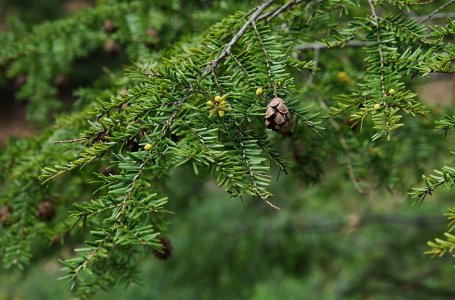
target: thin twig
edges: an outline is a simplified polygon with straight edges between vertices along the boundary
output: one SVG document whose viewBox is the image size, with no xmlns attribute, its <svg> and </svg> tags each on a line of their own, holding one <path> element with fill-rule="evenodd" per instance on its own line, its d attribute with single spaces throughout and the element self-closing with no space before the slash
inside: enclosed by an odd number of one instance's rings
<svg viewBox="0 0 455 300">
<path fill-rule="evenodd" d="M 294 7 L 299 4 L 303 2 L 303 0 L 290 0 L 290 1 L 274 10 L 263 14 L 256 20 L 259 21 L 265 19 L 266 19 L 266 23 L 271 21 L 280 14 L 285 11 Z M 307 5 L 313 5 L 318 4 L 324 1 L 325 0 L 315 0 L 313 1 L 308 3 Z"/>
<path fill-rule="evenodd" d="M 269 177 L 268 175 L 262 174 L 256 172 L 252 169 L 251 164 L 248 158 L 242 138 L 243 138 L 243 135 L 240 129 L 238 127 L 237 132 L 237 137 L 242 149 L 242 155 L 246 165 L 248 174 L 250 176 L 252 185 L 256 194 L 260 199 L 264 201 L 271 207 L 277 210 L 280 210 L 280 208 L 272 203 L 268 200 L 267 200 L 266 196 L 262 195 L 258 185 L 257 184 L 255 178 L 255 176 L 265 177 Z"/>
<path fill-rule="evenodd" d="M 174 120 L 177 116 L 180 110 L 180 109 L 183 105 L 183 104 L 188 98 L 193 90 L 192 87 L 185 92 L 183 97 L 176 103 L 172 114 L 170 118 L 165 122 L 162 128 L 163 135 L 167 135 L 170 128 L 171 127 Z"/>
<path fill-rule="evenodd" d="M 255 12 L 251 14 L 250 18 L 247 21 L 225 47 L 218 57 L 210 62 L 210 63 L 204 71 L 200 77 L 203 78 L 215 71 L 219 65 L 231 52 L 232 48 L 244 34 L 249 26 L 254 22 L 255 22 L 262 12 L 274 2 L 274 0 L 269 0 L 256 8 Z"/>
<path fill-rule="evenodd" d="M 331 47 L 325 44 L 315 43 L 306 43 L 296 46 L 295 49 L 298 50 L 304 51 L 307 50 L 315 50 L 326 49 L 339 48 L 337 47 Z M 362 47 L 371 44 L 370 42 L 353 40 L 349 42 L 341 48 L 350 47 Z"/>
<path fill-rule="evenodd" d="M 253 22 L 252 24 L 257 38 L 261 46 L 262 52 L 263 52 L 266 64 L 268 76 L 269 79 L 272 83 L 273 88 L 275 97 L 278 97 L 277 90 L 277 86 L 273 78 L 273 77 L 271 69 L 272 59 L 267 51 L 265 46 L 258 31 L 255 23 Z"/>
<path fill-rule="evenodd" d="M 345 139 L 344 138 L 341 134 L 339 125 L 333 120 L 329 118 L 329 121 L 332 126 L 338 133 L 338 138 L 341 145 L 345 154 L 346 161 L 348 169 L 348 173 L 354 187 L 359 194 L 363 194 L 365 192 L 364 191 L 360 186 L 357 181 L 350 156 L 350 151 Z M 319 101 L 324 110 L 328 111 L 329 109 L 327 105 L 322 98 L 319 98 Z"/>
<path fill-rule="evenodd" d="M 298 4 L 302 2 L 302 0 L 292 0 L 281 6 L 275 10 L 264 14 L 259 17 L 258 20 L 266 19 L 267 22 L 269 22 L 284 11 L 293 6 Z"/>
<path fill-rule="evenodd" d="M 374 20 L 374 24 L 376 28 L 377 41 L 378 45 L 378 50 L 380 57 L 380 81 L 382 93 L 382 101 L 384 105 L 386 96 L 384 78 L 384 67 L 385 63 L 384 62 L 384 58 L 382 50 L 382 45 L 379 30 L 380 32 L 379 23 L 379 18 L 375 10 L 373 0 L 368 0 L 368 2 L 370 6 L 372 15 Z"/>
<path fill-rule="evenodd" d="M 455 18 L 455 12 L 448 12 L 446 13 L 439 13 L 435 14 L 428 19 L 424 21 L 423 22 L 430 20 L 444 19 L 451 18 Z M 421 23 L 424 18 L 425 20 L 426 16 L 417 16 L 419 17 L 415 17 L 412 19 L 416 19 L 420 20 Z"/>
<path fill-rule="evenodd" d="M 56 144 L 71 143 L 79 142 L 88 140 L 86 139 L 88 138 L 86 138 L 74 138 L 76 139 L 62 140 L 57 141 L 53 142 Z"/>
<path fill-rule="evenodd" d="M 295 47 L 295 50 L 306 51 L 306 50 L 327 49 L 334 49 L 350 47 L 353 48 L 366 46 L 372 43 L 364 41 L 353 40 L 342 46 L 338 47 L 331 47 L 326 44 L 318 43 L 314 43 L 310 42 L 301 44 Z M 448 12 L 450 13 L 437 13 L 431 16 L 431 20 L 451 18 L 455 18 L 455 13 Z M 428 21 L 428 16 L 407 16 L 411 19 L 417 20 L 421 23 Z"/>
<path fill-rule="evenodd" d="M 454 3 L 455 3 L 455 0 L 450 0 L 438 8 L 436 9 L 428 15 L 419 21 L 419 23 L 423 23 L 433 18 L 433 16 L 439 12 L 441 10 L 445 8 Z"/>
<path fill-rule="evenodd" d="M 233 54 L 231 56 L 237 64 L 241 69 L 247 76 L 250 80 L 251 77 L 249 73 L 242 64 L 237 57 Z"/>
<path fill-rule="evenodd" d="M 317 69 L 319 64 L 320 50 L 319 48 L 315 48 L 314 50 L 313 57 L 314 65 L 313 65 L 315 69 Z M 308 79 L 307 82 L 307 84 L 311 85 L 313 82 L 314 77 L 313 74 L 311 74 Z"/>
</svg>

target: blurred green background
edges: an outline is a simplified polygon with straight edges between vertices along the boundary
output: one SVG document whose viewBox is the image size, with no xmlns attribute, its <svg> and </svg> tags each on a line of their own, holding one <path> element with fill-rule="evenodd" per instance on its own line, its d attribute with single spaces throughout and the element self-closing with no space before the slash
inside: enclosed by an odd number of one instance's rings
<svg viewBox="0 0 455 300">
<path fill-rule="evenodd" d="M 170 191 L 170 210 L 177 212 L 172 218 L 170 229 L 173 248 L 172 256 L 164 262 L 146 254 L 141 269 L 143 281 L 138 284 L 99 295 L 94 299 L 307 299 L 453 299 L 455 295 L 453 284 L 453 268 L 450 259 L 431 259 L 424 255 L 426 241 L 439 234 L 446 225 L 443 217 L 444 209 L 452 199 L 453 193 L 443 193 L 419 206 L 411 206 L 404 194 L 393 194 L 383 191 L 359 196 L 338 169 L 325 175 L 321 185 L 305 187 L 289 176 L 284 176 L 272 187 L 282 211 L 276 212 L 257 200 L 238 201 L 230 199 L 211 182 L 205 183 L 195 180 L 191 170 L 181 170 L 169 182 Z M 53 256 L 42 260 L 24 273 L 13 272 L 0 275 L 0 299 L 71 299 L 67 284 L 57 281 L 60 266 Z M 69 256 L 72 250 L 67 246 L 57 252 L 60 258 Z M 176 182 L 182 176 L 189 179 L 185 185 Z"/>
</svg>

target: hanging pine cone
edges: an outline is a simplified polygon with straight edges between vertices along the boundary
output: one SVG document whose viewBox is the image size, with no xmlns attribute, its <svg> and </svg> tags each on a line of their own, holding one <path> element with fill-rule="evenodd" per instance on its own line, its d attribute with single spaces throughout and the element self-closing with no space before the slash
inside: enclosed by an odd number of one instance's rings
<svg viewBox="0 0 455 300">
<path fill-rule="evenodd" d="M 97 136 L 94 139 L 94 143 L 98 143 L 106 141 L 106 133 L 107 135 L 106 131 L 103 131 L 99 132 Z"/>
<path fill-rule="evenodd" d="M 0 208 L 0 223 L 5 227 L 9 227 L 7 226 L 11 225 L 11 215 L 13 211 L 11 207 L 9 206 L 4 206 Z"/>
<path fill-rule="evenodd" d="M 63 74 L 58 74 L 54 77 L 53 84 L 54 86 L 60 89 L 64 89 L 64 88 L 68 87 L 69 80 L 67 76 Z"/>
<path fill-rule="evenodd" d="M 110 34 L 116 32 L 118 29 L 115 25 L 113 21 L 109 19 L 104 22 L 104 29 L 105 33 Z"/>
<path fill-rule="evenodd" d="M 163 246 L 161 250 L 155 249 L 152 250 L 155 257 L 159 259 L 160 260 L 166 260 L 171 256 L 173 248 L 172 244 L 169 238 L 164 236 L 160 237 L 159 236 L 159 240 L 162 245 Z"/>
<path fill-rule="evenodd" d="M 18 75 L 14 80 L 14 85 L 13 83 L 14 88 L 16 91 L 20 89 L 26 84 L 28 79 L 26 75 Z"/>
<path fill-rule="evenodd" d="M 111 40 L 109 40 L 105 42 L 104 47 L 105 52 L 113 57 L 117 56 L 121 51 L 121 49 L 120 45 L 115 42 Z"/>
<path fill-rule="evenodd" d="M 111 166 L 102 166 L 101 168 L 100 166 L 99 173 L 100 173 L 105 176 L 114 175 L 118 174 L 119 172 L 120 171 L 116 168 Z"/>
<path fill-rule="evenodd" d="M 50 221 L 54 218 L 55 214 L 55 210 L 54 205 L 51 201 L 47 200 L 45 200 L 39 204 L 36 212 L 38 217 L 41 221 Z"/>
<path fill-rule="evenodd" d="M 276 97 L 269 102 L 265 115 L 264 120 L 266 127 L 275 131 L 281 131 L 288 125 L 290 120 L 289 115 L 289 110 L 285 104 L 283 99 Z"/>
</svg>

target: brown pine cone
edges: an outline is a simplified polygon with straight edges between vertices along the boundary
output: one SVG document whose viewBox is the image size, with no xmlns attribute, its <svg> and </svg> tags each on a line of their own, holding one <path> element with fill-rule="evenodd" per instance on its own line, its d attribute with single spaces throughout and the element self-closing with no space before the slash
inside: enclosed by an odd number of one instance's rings
<svg viewBox="0 0 455 300">
<path fill-rule="evenodd" d="M 139 151 L 140 147 L 140 146 L 138 142 L 135 138 L 128 140 L 126 146 L 127 144 L 127 149 L 131 152 L 135 152 Z"/>
<path fill-rule="evenodd" d="M 39 204 L 36 212 L 38 217 L 41 221 L 50 221 L 54 218 L 55 214 L 55 210 L 54 205 L 51 201 L 47 200 L 45 200 Z"/>
<path fill-rule="evenodd" d="M 11 220 L 12 208 L 9 206 L 4 206 L 0 208 L 0 223 L 5 227 L 7 227 L 12 224 L 10 224 Z"/>
<path fill-rule="evenodd" d="M 289 110 L 285 104 L 283 99 L 276 97 L 269 102 L 265 115 L 264 120 L 266 127 L 275 131 L 282 131 L 289 123 L 290 119 L 289 114 Z"/>
<path fill-rule="evenodd" d="M 102 166 L 99 170 L 100 173 L 105 176 L 114 175 L 118 174 L 119 172 L 119 170 L 117 168 L 109 166 Z"/>
<path fill-rule="evenodd" d="M 18 75 L 14 80 L 14 88 L 15 90 L 19 90 L 21 88 L 26 84 L 28 79 L 26 75 Z"/>
<path fill-rule="evenodd" d="M 58 88 L 62 89 L 68 86 L 68 81 L 69 81 L 67 76 L 63 74 L 58 74 L 54 77 L 53 84 L 54 86 Z"/>
<path fill-rule="evenodd" d="M 107 135 L 106 131 L 102 131 L 95 137 L 94 142 L 94 143 L 98 143 L 106 141 L 106 133 Z"/>
<path fill-rule="evenodd" d="M 118 29 L 115 25 L 113 21 L 109 19 L 104 22 L 104 31 L 108 34 L 116 32 Z"/>
<path fill-rule="evenodd" d="M 159 259 L 160 260 L 166 260 L 171 256 L 173 248 L 171 241 L 168 237 L 162 236 L 163 237 L 159 237 L 159 240 L 162 245 L 163 246 L 161 250 L 155 249 L 152 250 L 155 257 Z"/>
<path fill-rule="evenodd" d="M 104 49 L 106 53 L 114 57 L 115 56 L 116 56 L 121 52 L 121 48 L 120 45 L 115 42 L 111 40 L 109 40 L 105 42 Z"/>
</svg>

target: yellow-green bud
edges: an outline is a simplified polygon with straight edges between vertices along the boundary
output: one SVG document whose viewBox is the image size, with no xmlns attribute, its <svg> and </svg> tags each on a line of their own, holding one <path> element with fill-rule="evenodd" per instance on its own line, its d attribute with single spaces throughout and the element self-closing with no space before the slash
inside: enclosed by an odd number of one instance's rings
<svg viewBox="0 0 455 300">
<path fill-rule="evenodd" d="M 393 89 L 389 89 L 388 93 L 391 95 L 394 95 L 396 92 L 396 90 L 392 88 Z"/>
<path fill-rule="evenodd" d="M 219 110 L 218 112 L 218 116 L 220 117 L 224 117 L 225 113 L 223 110 Z"/>
<path fill-rule="evenodd" d="M 346 82 L 350 80 L 350 78 L 346 72 L 342 71 L 341 71 L 336 74 L 337 78 L 341 81 Z"/>
<path fill-rule="evenodd" d="M 256 96 L 259 96 L 263 94 L 263 88 L 262 87 L 258 87 L 256 91 Z"/>
<path fill-rule="evenodd" d="M 221 101 L 221 97 L 219 96 L 217 96 L 214 98 L 215 102 L 220 102 Z"/>
<path fill-rule="evenodd" d="M 214 105 L 212 101 L 208 101 L 205 103 L 209 106 L 213 106 Z"/>
<path fill-rule="evenodd" d="M 373 110 L 379 110 L 381 107 L 381 105 L 377 103 L 376 103 L 373 108 L 375 109 Z"/>
<path fill-rule="evenodd" d="M 151 144 L 147 144 L 144 146 L 144 150 L 148 151 L 152 149 L 152 145 Z"/>
<path fill-rule="evenodd" d="M 220 101 L 225 100 L 227 99 L 228 95 L 229 94 L 224 94 L 224 95 L 220 97 Z"/>
</svg>

